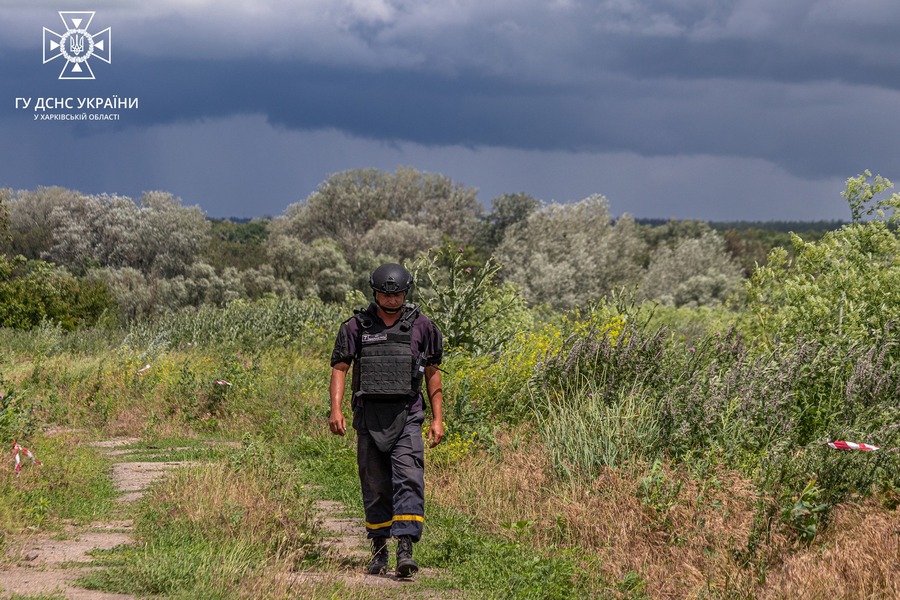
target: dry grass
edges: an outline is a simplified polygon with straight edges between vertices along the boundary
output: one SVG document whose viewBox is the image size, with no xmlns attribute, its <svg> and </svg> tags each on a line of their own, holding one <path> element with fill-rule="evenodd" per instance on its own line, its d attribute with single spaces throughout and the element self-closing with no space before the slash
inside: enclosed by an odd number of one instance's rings
<svg viewBox="0 0 900 600">
<path fill-rule="evenodd" d="M 680 473 L 669 473 L 667 481 L 681 481 L 683 485 L 664 505 L 656 505 L 643 501 L 639 491 L 639 481 L 649 473 L 624 473 L 609 471 L 588 486 L 572 486 L 568 495 L 548 498 L 550 510 L 562 515 L 570 531 L 571 544 L 595 551 L 601 559 L 601 571 L 607 581 L 621 581 L 630 572 L 640 574 L 646 583 L 646 590 L 653 598 L 691 598 L 722 594 L 749 596 L 756 574 L 736 563 L 735 553 L 745 549 L 752 529 L 755 497 L 747 483 L 732 474 L 718 473 L 716 489 L 701 489 L 703 484 Z"/>
<path fill-rule="evenodd" d="M 769 574 L 763 598 L 784 599 L 852 598 L 863 599 L 900 599 L 900 511 L 883 509 L 873 499 L 860 504 L 850 503 L 838 506 L 833 512 L 829 527 L 810 549 L 797 552 L 786 559 L 778 569 Z"/>
<path fill-rule="evenodd" d="M 543 488 L 548 482 L 549 462 L 537 443 L 529 437 L 512 440 L 508 436 L 498 441 L 502 449 L 503 462 L 487 459 L 480 453 L 474 453 L 444 469 L 434 469 L 430 463 L 426 470 L 427 486 L 431 494 L 439 501 L 450 505 L 464 512 L 477 511 L 480 522 L 494 524 L 529 519 L 537 519 L 543 510 Z"/>
<path fill-rule="evenodd" d="M 124 406 L 114 414 L 110 416 L 109 420 L 103 425 L 104 435 L 114 437 L 134 437 L 148 439 L 180 438 L 184 439 L 197 438 L 197 433 L 187 423 L 171 418 L 158 418 L 162 409 L 152 407 L 149 402 Z"/>
<path fill-rule="evenodd" d="M 168 508 L 167 518 L 177 520 L 182 529 L 221 539 L 238 539 L 246 543 L 271 546 L 274 541 L 279 550 L 292 547 L 313 528 L 312 518 L 303 518 L 304 511 L 299 506 L 291 507 L 282 505 L 272 494 L 264 477 L 246 472 L 238 472 L 221 463 L 216 463 L 179 470 L 151 491 L 150 500 L 152 504 Z"/>
<path fill-rule="evenodd" d="M 727 597 L 786 599 L 847 598 L 885 599 L 900 598 L 900 511 L 881 508 L 875 500 L 835 507 L 829 526 L 812 547 L 799 550 L 775 523 L 755 562 L 769 566 L 768 574 L 761 572 L 752 564 L 741 564 L 737 557 L 749 546 L 758 495 L 750 483 L 733 473 L 720 469 L 702 479 L 666 469 L 656 472 L 663 482 L 681 482 L 681 487 L 665 502 L 647 502 L 639 484 L 652 473 L 646 469 L 635 472 L 607 471 L 589 485 L 560 483 L 551 476 L 549 462 L 537 441 L 519 442 L 508 436 L 500 441 L 500 460 L 478 455 L 439 473 L 430 486 L 436 499 L 450 504 L 502 532 L 500 523 L 533 520 L 532 539 L 537 545 L 580 548 L 597 556 L 601 578 L 609 584 L 619 582 L 630 572 L 639 574 L 645 583 L 644 590 L 653 598 Z"/>
<path fill-rule="evenodd" d="M 359 574 L 355 579 L 340 572 L 295 572 L 287 561 L 274 561 L 243 578 L 238 588 L 232 591 L 235 598 L 250 600 L 263 600 L 326 599 L 343 598 L 361 600 L 381 600 L 394 595 L 386 595 L 381 586 L 372 585 L 371 578 L 367 580 Z"/>
<path fill-rule="evenodd" d="M 452 505 L 501 532 L 500 523 L 533 520 L 532 539 L 537 545 L 577 548 L 599 559 L 591 565 L 608 585 L 623 581 L 629 573 L 641 576 L 645 591 L 653 598 L 692 598 L 723 595 L 755 597 L 758 575 L 753 568 L 737 564 L 736 553 L 746 549 L 752 529 L 757 497 L 751 485 L 735 474 L 720 469 L 702 480 L 665 469 L 654 471 L 662 486 L 682 482 L 665 501 L 645 500 L 646 492 L 640 492 L 640 480 L 651 475 L 649 468 L 631 472 L 609 470 L 589 484 L 559 482 L 551 475 L 546 453 L 533 438 L 525 443 L 508 437 L 500 441 L 500 460 L 477 457 L 440 473 L 431 486 L 435 499 Z M 778 554 L 788 545 L 784 536 L 773 535 L 764 551 Z"/>
</svg>

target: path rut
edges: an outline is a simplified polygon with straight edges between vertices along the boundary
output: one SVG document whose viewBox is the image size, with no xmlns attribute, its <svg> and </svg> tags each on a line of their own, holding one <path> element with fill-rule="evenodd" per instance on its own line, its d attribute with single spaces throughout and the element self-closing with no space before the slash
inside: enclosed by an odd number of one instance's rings
<svg viewBox="0 0 900 600">
<path fill-rule="evenodd" d="M 7 555 L 13 560 L 0 568 L 0 597 L 7 598 L 13 594 L 26 595 L 44 595 L 59 594 L 70 600 L 129 600 L 135 596 L 88 590 L 75 586 L 74 581 L 93 568 L 90 552 L 99 549 L 110 549 L 133 542 L 131 531 L 134 523 L 130 520 L 97 521 L 82 527 L 69 526 L 60 534 L 38 533 L 21 537 L 13 543 Z M 115 486 L 121 493 L 118 502 L 130 503 L 139 499 L 150 485 L 171 469 L 192 463 L 175 461 L 161 462 L 130 462 L 125 460 L 130 452 L 121 447 L 141 441 L 133 438 L 123 438 L 92 443 L 107 455 L 124 459 L 113 463 L 112 476 Z"/>
</svg>

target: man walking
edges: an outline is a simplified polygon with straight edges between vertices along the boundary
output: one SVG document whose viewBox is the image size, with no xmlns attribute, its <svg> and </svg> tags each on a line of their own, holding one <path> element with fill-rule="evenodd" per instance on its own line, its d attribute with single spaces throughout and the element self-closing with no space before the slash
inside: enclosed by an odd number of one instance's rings
<svg viewBox="0 0 900 600">
<path fill-rule="evenodd" d="M 332 433 L 343 436 L 347 429 L 341 406 L 347 373 L 352 368 L 352 425 L 357 432 L 357 458 L 368 536 L 372 541 L 372 558 L 367 568 L 369 574 L 385 574 L 388 564 L 387 539 L 394 537 L 398 539 L 396 571 L 397 577 L 411 577 L 419 568 L 413 557 L 413 544 L 421 539 L 424 520 L 424 445 L 422 434 L 424 416 L 423 379 L 433 417 L 427 436 L 432 448 L 443 438 L 441 377 L 438 367 L 442 358 L 442 335 L 437 326 L 414 305 L 405 303 L 406 296 L 413 283 L 411 274 L 400 264 L 388 263 L 376 268 L 369 278 L 375 301 L 340 325 L 331 359 L 332 371 L 330 385 L 331 412 L 329 426 Z"/>
</svg>

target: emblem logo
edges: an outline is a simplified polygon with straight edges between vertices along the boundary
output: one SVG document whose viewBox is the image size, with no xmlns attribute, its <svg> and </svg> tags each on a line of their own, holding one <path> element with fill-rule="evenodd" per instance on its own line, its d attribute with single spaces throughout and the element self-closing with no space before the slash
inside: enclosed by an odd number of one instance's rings
<svg viewBox="0 0 900 600">
<path fill-rule="evenodd" d="M 94 11 L 84 12 L 60 11 L 59 14 L 66 29 L 65 33 L 59 34 L 45 27 L 43 29 L 43 65 L 61 56 L 66 59 L 58 79 L 95 79 L 88 60 L 95 57 L 106 63 L 111 63 L 111 27 L 94 34 L 89 33 L 88 29 L 95 13 Z"/>
</svg>

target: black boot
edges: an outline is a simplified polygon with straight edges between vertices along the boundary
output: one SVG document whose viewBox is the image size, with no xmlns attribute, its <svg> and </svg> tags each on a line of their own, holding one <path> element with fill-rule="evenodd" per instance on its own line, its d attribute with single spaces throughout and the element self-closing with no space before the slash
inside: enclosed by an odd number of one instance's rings
<svg viewBox="0 0 900 600">
<path fill-rule="evenodd" d="M 412 557 L 413 542 L 411 536 L 400 536 L 398 539 L 396 576 L 402 578 L 410 577 L 418 571 L 418 564 Z"/>
<path fill-rule="evenodd" d="M 372 538 L 372 557 L 367 568 L 367 574 L 373 575 L 377 575 L 386 573 L 388 564 L 389 552 L 387 546 L 387 538 L 384 537 Z"/>
</svg>

